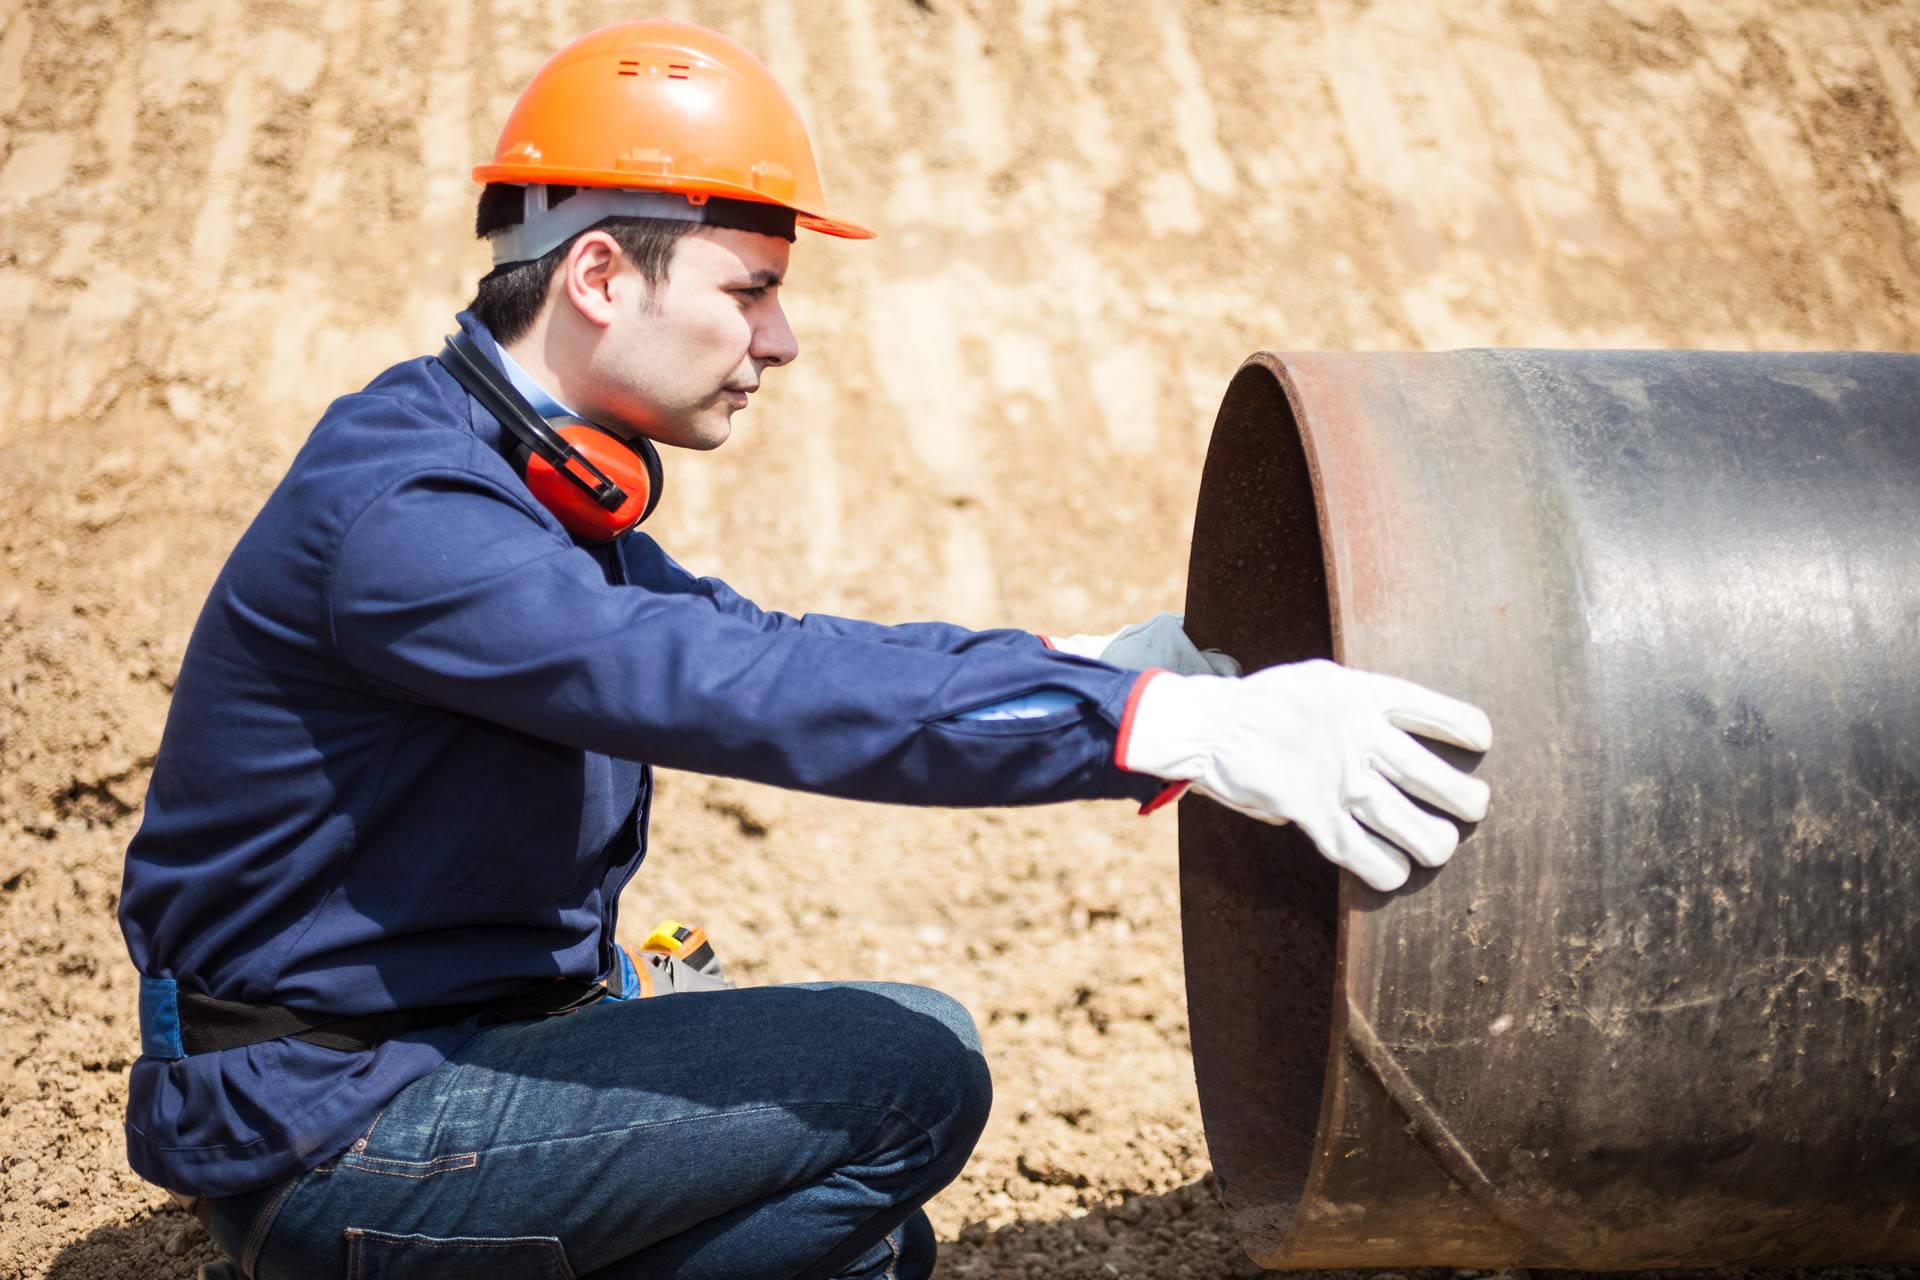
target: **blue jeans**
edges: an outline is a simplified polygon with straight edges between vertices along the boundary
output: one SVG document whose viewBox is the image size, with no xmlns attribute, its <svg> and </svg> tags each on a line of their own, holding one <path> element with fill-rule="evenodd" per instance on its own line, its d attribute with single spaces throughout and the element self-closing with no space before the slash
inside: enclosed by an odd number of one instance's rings
<svg viewBox="0 0 1920 1280">
<path fill-rule="evenodd" d="M 545 1280 L 592 1276 L 720 1280 L 923 1279 L 932 1273 L 936 1241 L 919 1206 L 958 1174 L 985 1124 L 992 1089 L 973 1023 L 959 1003 L 930 989 L 890 984 L 819 984 L 680 994 L 599 1004 L 569 1015 L 484 1029 L 435 1071 L 399 1093 L 347 1152 L 288 1182 L 213 1202 L 206 1218 L 216 1241 L 255 1280 L 398 1277 Z"/>
</svg>

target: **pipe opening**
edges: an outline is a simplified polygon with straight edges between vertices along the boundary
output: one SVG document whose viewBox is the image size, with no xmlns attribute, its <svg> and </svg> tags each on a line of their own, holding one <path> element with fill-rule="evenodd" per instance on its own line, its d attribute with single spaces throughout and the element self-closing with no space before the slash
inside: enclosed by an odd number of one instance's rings
<svg viewBox="0 0 1920 1280">
<path fill-rule="evenodd" d="M 1210 1155 L 1241 1239 L 1256 1256 L 1279 1250 L 1306 1188 L 1320 1122 L 1331 1036 L 1338 930 L 1338 873 L 1295 828 L 1260 824 L 1202 798 L 1183 802 L 1180 826 L 1182 913 L 1191 1038 Z M 1188 576 L 1187 628 L 1196 643 L 1235 655 L 1248 671 L 1333 654 L 1333 622 L 1320 525 L 1306 445 L 1276 362 L 1263 355 L 1247 361 L 1233 379 L 1219 411 L 1203 475 Z"/>
</svg>

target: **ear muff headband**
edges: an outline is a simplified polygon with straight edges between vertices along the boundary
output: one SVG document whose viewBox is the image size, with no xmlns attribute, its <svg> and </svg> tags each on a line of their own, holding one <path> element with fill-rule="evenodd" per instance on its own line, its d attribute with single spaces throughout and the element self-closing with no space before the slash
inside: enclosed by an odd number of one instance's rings
<svg viewBox="0 0 1920 1280">
<path fill-rule="evenodd" d="M 530 489 L 571 534 L 600 542 L 620 536 L 646 519 L 657 505 L 663 486 L 663 470 L 657 451 L 644 436 L 626 440 L 579 418 L 548 420 L 540 416 L 465 333 L 451 334 L 438 358 L 447 371 L 499 421 L 527 452 L 526 475 Z"/>
</svg>

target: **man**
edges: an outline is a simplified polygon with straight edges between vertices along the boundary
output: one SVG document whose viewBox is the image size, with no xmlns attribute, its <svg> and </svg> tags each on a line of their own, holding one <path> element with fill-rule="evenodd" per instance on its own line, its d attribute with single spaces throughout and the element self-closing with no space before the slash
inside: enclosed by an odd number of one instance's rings
<svg viewBox="0 0 1920 1280">
<path fill-rule="evenodd" d="M 633 999 L 649 975 L 613 943 L 616 899 L 645 854 L 652 763 L 864 799 L 951 806 L 1157 796 L 1186 783 L 1259 819 L 1299 822 L 1327 855 L 1382 889 L 1451 854 L 1458 832 L 1406 794 L 1472 820 L 1485 810 L 1486 788 L 1419 747 L 1406 728 L 1484 750 L 1490 729 L 1475 709 L 1407 684 L 1318 662 L 1229 677 L 1166 616 L 1115 635 L 1049 643 L 1031 633 L 767 614 L 714 579 L 694 578 L 633 526 L 660 488 L 654 445 L 717 448 L 766 372 L 798 354 L 778 298 L 796 226 L 858 239 L 866 229 L 828 215 L 799 115 L 763 67 L 730 40 L 682 23 L 632 22 L 601 30 L 555 55 L 521 96 L 483 180 L 478 226 L 497 260 L 446 352 L 400 364 L 331 406 L 219 576 L 190 643 L 128 868 L 120 917 L 141 979 L 143 1055 L 132 1070 L 127 1135 L 134 1169 L 196 1203 L 235 1268 L 250 1276 L 926 1277 L 935 1247 L 921 1204 L 959 1172 L 985 1120 L 990 1080 L 966 1011 L 931 990 L 859 983 L 716 991 L 668 965 L 652 976 L 673 998 Z"/>
</svg>

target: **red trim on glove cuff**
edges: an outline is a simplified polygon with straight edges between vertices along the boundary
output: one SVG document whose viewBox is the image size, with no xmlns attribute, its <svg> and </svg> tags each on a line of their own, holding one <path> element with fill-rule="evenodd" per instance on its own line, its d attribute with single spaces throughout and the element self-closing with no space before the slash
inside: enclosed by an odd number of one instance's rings
<svg viewBox="0 0 1920 1280">
<path fill-rule="evenodd" d="M 1156 676 L 1168 674 L 1164 669 L 1155 668 L 1144 671 L 1131 690 L 1121 718 L 1116 741 L 1115 762 L 1118 767 L 1131 772 L 1126 762 L 1128 746 L 1139 701 L 1149 682 Z M 1182 795 L 1190 784 L 1185 781 L 1175 781 L 1141 807 L 1138 814 L 1146 816 L 1165 806 Z"/>
<path fill-rule="evenodd" d="M 1168 674 L 1164 669 L 1154 668 L 1143 671 L 1129 693 L 1118 728 L 1114 758 L 1116 766 L 1123 770 L 1133 771 L 1127 763 L 1127 752 L 1136 713 L 1142 695 L 1150 682 L 1157 676 Z"/>
<path fill-rule="evenodd" d="M 1051 650 L 1057 650 L 1057 647 L 1052 638 L 1044 634 L 1035 633 L 1046 649 Z"/>
<path fill-rule="evenodd" d="M 1170 784 L 1156 796 L 1142 805 L 1138 812 L 1139 816 L 1148 816 L 1183 796 L 1192 783 L 1185 781 L 1177 781 Z"/>
</svg>

